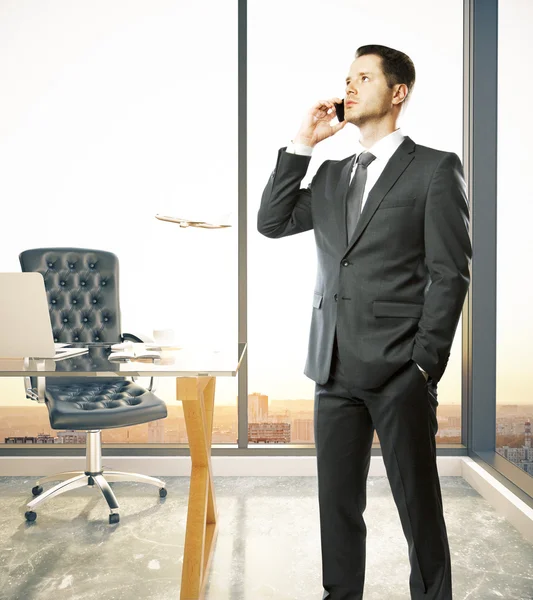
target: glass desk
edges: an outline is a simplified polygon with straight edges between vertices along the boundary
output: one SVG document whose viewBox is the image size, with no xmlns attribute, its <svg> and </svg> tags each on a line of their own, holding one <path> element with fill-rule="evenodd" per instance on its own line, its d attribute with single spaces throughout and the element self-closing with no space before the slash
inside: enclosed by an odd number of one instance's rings
<svg viewBox="0 0 533 600">
<path fill-rule="evenodd" d="M 100 344 L 78 344 L 88 348 L 88 353 L 60 360 L 48 359 L 0 359 L 0 377 L 37 377 L 42 385 L 47 377 L 176 377 L 176 399 L 182 402 L 192 462 L 180 596 L 180 600 L 195 600 L 203 597 L 217 532 L 217 513 L 211 463 L 211 449 L 216 376 L 236 376 L 246 351 L 246 344 L 242 343 L 211 349 L 202 346 L 177 349 L 162 349 L 159 359 L 131 360 L 127 362 L 110 361 L 111 345 Z M 142 348 L 143 344 L 133 344 L 134 353 Z"/>
<path fill-rule="evenodd" d="M 118 377 L 173 376 L 177 377 L 220 376 L 236 376 L 247 346 L 243 343 L 212 349 L 200 346 L 192 346 L 168 350 L 163 345 L 159 359 L 132 359 L 126 362 L 117 362 L 108 359 L 113 354 L 110 344 L 98 343 L 89 344 L 69 344 L 69 347 L 88 347 L 88 353 L 59 360 L 26 358 L 22 359 L 10 359 L 0 358 L 0 377 L 19 377 L 23 376 L 48 377 L 84 376 L 89 377 Z M 138 352 L 141 347 L 152 345 L 138 344 L 131 344 L 134 352 Z"/>
</svg>

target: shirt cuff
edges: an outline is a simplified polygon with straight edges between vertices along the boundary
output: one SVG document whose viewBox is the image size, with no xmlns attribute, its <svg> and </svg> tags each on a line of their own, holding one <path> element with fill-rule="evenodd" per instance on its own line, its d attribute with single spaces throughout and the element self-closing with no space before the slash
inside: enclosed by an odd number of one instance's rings
<svg viewBox="0 0 533 600">
<path fill-rule="evenodd" d="M 286 152 L 289 153 L 310 156 L 312 155 L 313 147 L 309 146 L 299 143 L 293 143 L 292 141 L 287 145 Z"/>
<path fill-rule="evenodd" d="M 423 374 L 425 377 L 427 382 L 429 376 L 427 372 L 417 363 L 415 363 L 420 370 Z"/>
</svg>

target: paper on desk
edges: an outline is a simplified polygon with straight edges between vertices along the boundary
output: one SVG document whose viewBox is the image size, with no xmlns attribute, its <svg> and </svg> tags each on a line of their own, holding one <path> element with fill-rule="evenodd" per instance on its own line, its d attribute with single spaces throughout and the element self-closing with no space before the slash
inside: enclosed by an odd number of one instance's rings
<svg viewBox="0 0 533 600">
<path fill-rule="evenodd" d="M 55 362 L 61 360 L 88 353 L 88 348 L 79 347 L 73 348 L 59 348 L 55 348 L 56 353 L 54 358 Z"/>
</svg>

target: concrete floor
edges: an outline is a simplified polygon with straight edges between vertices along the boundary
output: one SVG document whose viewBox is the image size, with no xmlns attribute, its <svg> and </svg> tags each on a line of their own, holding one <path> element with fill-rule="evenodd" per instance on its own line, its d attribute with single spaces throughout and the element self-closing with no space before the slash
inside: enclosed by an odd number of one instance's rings
<svg viewBox="0 0 533 600">
<path fill-rule="evenodd" d="M 29 478 L 2 477 L 0 483 L 0 598 L 8 600 L 133 600 L 178 600 L 186 519 L 188 477 L 167 478 L 169 495 L 161 502 L 156 489 L 138 484 L 113 483 L 121 508 L 121 523 L 109 526 L 107 506 L 96 490 L 81 489 L 51 500 L 40 508 L 36 522 L 28 525 L 23 516 L 34 480 Z M 322 594 L 317 489 L 315 477 L 217 477 L 215 483 L 219 516 L 219 532 L 205 600 L 320 600 Z M 533 547 L 460 477 L 441 477 L 441 484 L 452 557 L 454 600 L 533 600 Z M 368 504 L 365 515 L 368 531 L 365 600 L 409 600 L 409 568 L 406 545 L 387 479 L 372 476 L 368 481 Z"/>
</svg>

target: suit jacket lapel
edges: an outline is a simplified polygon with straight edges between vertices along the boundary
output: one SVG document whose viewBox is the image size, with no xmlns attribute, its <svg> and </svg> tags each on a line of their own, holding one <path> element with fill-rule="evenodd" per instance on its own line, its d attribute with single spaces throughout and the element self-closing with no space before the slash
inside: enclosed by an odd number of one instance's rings
<svg viewBox="0 0 533 600">
<path fill-rule="evenodd" d="M 352 237 L 347 243 L 347 247 L 344 254 L 345 255 L 350 251 L 361 235 L 385 196 L 414 158 L 415 143 L 407 136 L 389 160 L 385 168 L 371 190 L 366 201 Z M 343 239 L 346 239 L 346 193 L 343 203 L 343 222 L 344 230 Z M 354 163 L 351 160 L 350 166 Z"/>
</svg>

